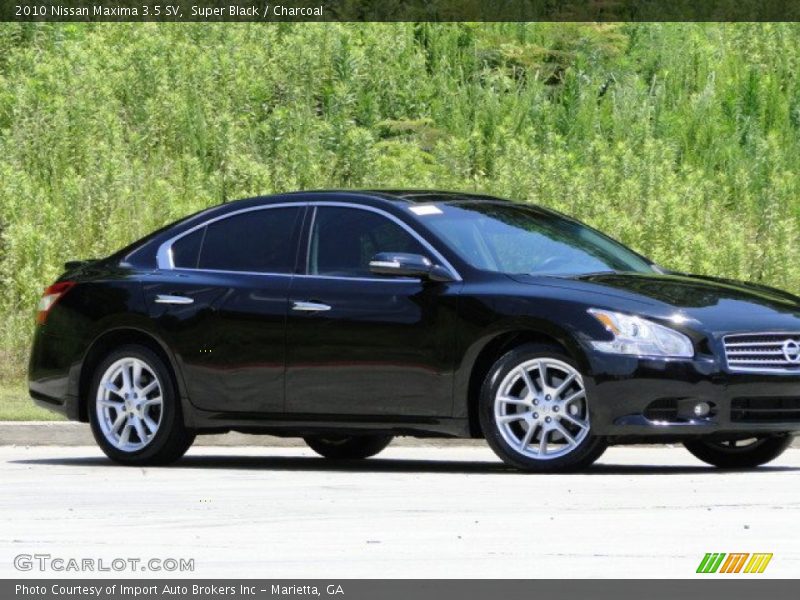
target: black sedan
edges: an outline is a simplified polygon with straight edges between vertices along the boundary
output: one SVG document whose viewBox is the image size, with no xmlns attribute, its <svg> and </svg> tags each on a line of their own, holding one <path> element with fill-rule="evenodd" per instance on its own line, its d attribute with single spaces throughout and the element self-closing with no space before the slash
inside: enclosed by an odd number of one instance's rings
<svg viewBox="0 0 800 600">
<path fill-rule="evenodd" d="M 780 456 L 800 428 L 800 298 L 765 286 L 669 272 L 599 232 L 553 211 L 484 196 L 441 191 L 304 191 L 243 200 L 211 208 L 173 224 L 104 259 L 67 263 L 67 271 L 41 297 L 29 372 L 29 390 L 36 403 L 90 424 L 97 442 L 109 457 L 123 464 L 163 464 L 180 458 L 198 434 L 232 431 L 303 437 L 317 453 L 333 459 L 362 459 L 380 452 L 397 435 L 484 438 L 503 461 L 525 470 L 550 471 L 588 467 L 611 444 L 681 442 L 697 457 L 718 467 L 754 467 Z"/>
</svg>

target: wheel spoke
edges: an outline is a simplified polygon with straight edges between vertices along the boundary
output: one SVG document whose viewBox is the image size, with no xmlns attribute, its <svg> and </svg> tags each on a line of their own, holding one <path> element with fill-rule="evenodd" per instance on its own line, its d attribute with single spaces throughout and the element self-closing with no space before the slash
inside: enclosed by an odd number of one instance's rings
<svg viewBox="0 0 800 600">
<path fill-rule="evenodd" d="M 522 378 L 528 391 L 528 396 L 534 396 L 536 393 L 536 389 L 534 385 L 533 381 L 530 375 L 526 369 L 522 368 L 520 370 Z"/>
<path fill-rule="evenodd" d="M 512 422 L 521 420 L 525 420 L 528 415 L 525 413 L 514 413 L 516 414 L 505 415 L 501 415 L 496 417 L 496 421 L 501 424 L 506 424 Z"/>
<path fill-rule="evenodd" d="M 574 417 L 565 412 L 560 415 L 559 418 L 568 422 L 584 430 L 587 426 L 587 424 L 574 418 Z"/>
<path fill-rule="evenodd" d="M 154 390 L 158 387 L 158 380 L 153 380 L 144 387 L 139 390 L 139 395 L 145 396 Z"/>
<path fill-rule="evenodd" d="M 546 375 L 547 367 L 544 361 L 540 361 L 538 367 L 539 367 L 539 371 L 541 382 L 542 389 L 541 390 L 543 393 L 548 386 Z"/>
<path fill-rule="evenodd" d="M 577 391 L 565 399 L 560 402 L 565 406 L 572 402 L 585 396 L 585 391 L 582 389 Z"/>
<path fill-rule="evenodd" d="M 527 405 L 529 404 L 528 400 L 524 399 L 507 396 L 500 396 L 496 399 L 500 402 L 505 404 L 520 405 Z"/>
<path fill-rule="evenodd" d="M 147 439 L 142 421 L 139 417 L 133 417 L 133 424 L 138 437 L 140 443 L 145 442 Z"/>
<path fill-rule="evenodd" d="M 574 437 L 569 432 L 560 422 L 556 421 L 553 424 L 553 429 L 559 432 L 565 439 L 570 445 L 575 445 L 576 441 Z"/>
<path fill-rule="evenodd" d="M 538 451 L 539 456 L 547 456 L 547 438 L 549 433 L 549 429 L 543 428 L 541 433 L 541 437 L 539 442 Z"/>
<path fill-rule="evenodd" d="M 531 424 L 523 437 L 520 442 L 520 449 L 523 450 L 529 445 L 533 437 L 536 428 L 536 424 Z"/>
<path fill-rule="evenodd" d="M 120 432 L 119 442 L 120 446 L 124 446 L 128 444 L 130 440 L 130 436 L 132 425 L 129 418 L 123 427 L 121 434 Z"/>
<path fill-rule="evenodd" d="M 131 381 L 133 389 L 138 389 L 141 378 L 142 372 L 142 363 L 138 361 L 135 361 L 132 366 L 132 381 Z"/>
<path fill-rule="evenodd" d="M 162 398 L 159 394 L 159 396 L 145 400 L 142 404 L 143 408 L 149 408 L 147 407 L 158 405 L 158 406 L 162 405 Z"/>
<path fill-rule="evenodd" d="M 122 389 L 123 393 L 129 393 L 132 388 L 132 384 L 129 370 L 127 365 L 124 365 L 121 370 L 122 380 Z"/>
<path fill-rule="evenodd" d="M 149 416 L 145 415 L 142 420 L 144 424 L 148 430 L 151 435 L 155 433 L 159 425 L 154 421 Z"/>
<path fill-rule="evenodd" d="M 116 434 L 119 428 L 127 419 L 127 414 L 123 412 L 119 411 L 114 421 L 111 425 L 111 431 Z"/>
<path fill-rule="evenodd" d="M 104 399 L 100 401 L 100 405 L 107 408 L 113 408 L 119 411 L 123 408 L 125 402 L 118 400 Z"/>
<path fill-rule="evenodd" d="M 569 386 L 576 378 L 576 373 L 570 373 L 567 377 L 559 386 L 554 392 L 553 397 L 557 399 Z"/>
<path fill-rule="evenodd" d="M 104 388 L 111 393 L 121 397 L 123 392 L 115 385 L 110 381 L 108 381 L 103 384 Z"/>
</svg>

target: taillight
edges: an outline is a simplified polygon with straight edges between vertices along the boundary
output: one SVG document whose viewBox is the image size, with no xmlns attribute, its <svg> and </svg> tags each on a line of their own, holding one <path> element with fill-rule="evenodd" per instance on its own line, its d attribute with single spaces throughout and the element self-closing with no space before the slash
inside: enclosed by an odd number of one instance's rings
<svg viewBox="0 0 800 600">
<path fill-rule="evenodd" d="M 72 281 L 63 281 L 54 284 L 46 288 L 42 297 L 39 302 L 36 320 L 37 324 L 45 324 L 49 313 L 55 305 L 76 283 Z"/>
</svg>

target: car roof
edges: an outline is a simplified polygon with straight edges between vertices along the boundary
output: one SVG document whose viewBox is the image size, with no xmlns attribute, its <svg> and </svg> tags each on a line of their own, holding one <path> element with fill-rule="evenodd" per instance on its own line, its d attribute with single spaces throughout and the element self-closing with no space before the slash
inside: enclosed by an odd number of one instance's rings
<svg viewBox="0 0 800 600">
<path fill-rule="evenodd" d="M 362 193 L 374 194 L 392 200 L 415 204 L 437 202 L 449 202 L 453 201 L 464 202 L 474 201 L 511 202 L 508 200 L 483 194 L 454 191 L 449 191 L 422 189 L 385 190 L 377 189 L 370 190 L 361 190 Z"/>
<path fill-rule="evenodd" d="M 260 196 L 248 197 L 215 205 L 171 223 L 111 255 L 108 260 L 134 261 L 140 258 L 146 261 L 154 258 L 157 248 L 163 241 L 208 219 L 245 209 L 274 204 L 317 202 L 344 202 L 352 204 L 376 207 L 393 205 L 398 207 L 416 204 L 447 202 L 502 203 L 515 204 L 511 201 L 487 195 L 463 192 L 422 189 L 328 189 L 320 190 L 299 191 Z M 542 209 L 533 205 L 526 205 L 531 208 Z"/>
<path fill-rule="evenodd" d="M 235 201 L 227 204 L 239 204 L 274 203 L 291 201 L 295 200 L 299 202 L 319 200 L 342 200 L 346 197 L 347 201 L 358 204 L 360 200 L 366 204 L 371 200 L 382 200 L 400 204 L 417 204 L 439 202 L 507 202 L 511 201 L 493 196 L 468 192 L 450 191 L 426 189 L 374 189 L 324 189 L 292 192 L 274 195 L 253 197 Z"/>
</svg>

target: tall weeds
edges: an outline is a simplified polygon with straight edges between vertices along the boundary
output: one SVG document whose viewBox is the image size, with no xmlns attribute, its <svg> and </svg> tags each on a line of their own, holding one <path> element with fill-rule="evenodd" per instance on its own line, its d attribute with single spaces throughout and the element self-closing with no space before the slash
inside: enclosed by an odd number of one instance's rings
<svg viewBox="0 0 800 600">
<path fill-rule="evenodd" d="M 769 283 L 800 293 L 800 266 L 789 251 L 797 245 L 800 213 L 800 27 L 795 24 L 655 24 L 621 25 L 539 24 L 282 24 L 278 25 L 94 24 L 25 25 L 0 23 L 0 377 L 19 376 L 24 366 L 35 304 L 43 287 L 57 276 L 66 259 L 101 256 L 184 214 L 237 197 L 303 188 L 398 186 L 477 190 L 550 206 L 585 220 L 671 268 Z"/>
</svg>

